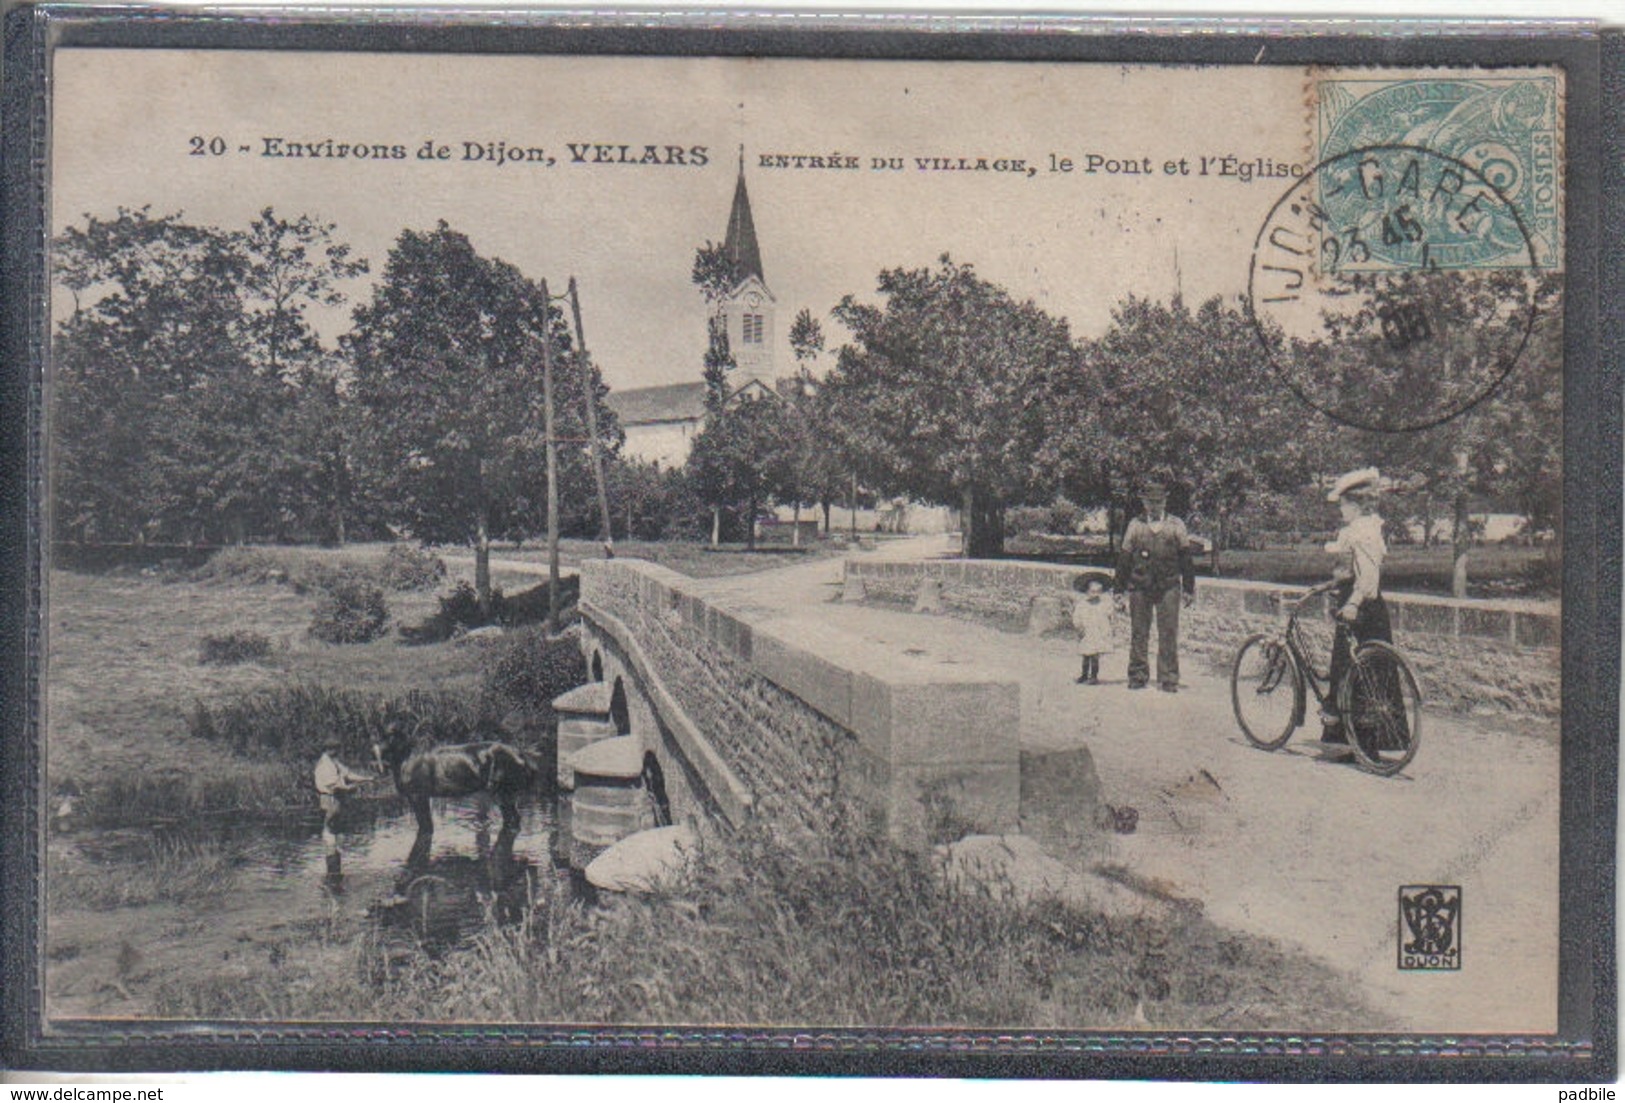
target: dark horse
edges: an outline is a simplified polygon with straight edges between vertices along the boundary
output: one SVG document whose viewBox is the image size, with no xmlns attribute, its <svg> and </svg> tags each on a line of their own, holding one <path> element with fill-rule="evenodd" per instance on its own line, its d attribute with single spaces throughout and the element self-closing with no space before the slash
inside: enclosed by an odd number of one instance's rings
<svg viewBox="0 0 1625 1103">
<path fill-rule="evenodd" d="M 417 821 L 418 835 L 413 847 L 414 856 L 426 857 L 434 829 L 430 800 L 435 797 L 455 797 L 487 793 L 497 802 L 503 817 L 502 835 L 512 839 L 519 827 L 518 798 L 536 787 L 542 771 L 537 755 L 516 746 L 496 741 L 438 745 L 414 752 L 415 732 L 409 734 L 398 720 L 385 725 L 383 736 L 373 743 L 374 758 L 380 772 L 388 769 L 400 794 L 409 802 Z"/>
</svg>

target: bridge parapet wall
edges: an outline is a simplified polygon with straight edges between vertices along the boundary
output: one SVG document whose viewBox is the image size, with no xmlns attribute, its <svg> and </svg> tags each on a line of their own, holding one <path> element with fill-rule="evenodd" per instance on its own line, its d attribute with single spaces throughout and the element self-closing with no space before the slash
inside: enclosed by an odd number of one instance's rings
<svg viewBox="0 0 1625 1103">
<path fill-rule="evenodd" d="M 1427 699 L 1464 711 L 1512 712 L 1556 717 L 1559 707 L 1561 616 L 1556 602 L 1458 599 L 1408 594 L 1386 594 L 1396 639 L 1418 670 Z M 1024 631 L 1037 597 L 1070 591 L 1072 580 L 1086 568 L 1045 564 L 974 560 L 871 562 L 851 557 L 844 562 L 847 578 L 861 578 L 870 600 L 895 606 L 911 605 L 923 578 L 937 578 L 946 611 Z M 1199 578 L 1195 606 L 1182 615 L 1181 641 L 1197 654 L 1226 664 L 1246 635 L 1276 627 L 1284 618 L 1290 602 L 1308 588 L 1242 580 Z M 1324 623 L 1328 611 L 1322 598 L 1307 619 Z"/>
<path fill-rule="evenodd" d="M 948 831 L 1014 829 L 1019 813 L 1019 691 L 1016 684 L 964 679 L 881 649 L 809 619 L 775 616 L 733 606 L 700 581 L 643 561 L 621 559 L 583 565 L 584 647 L 609 649 L 606 672 L 627 667 L 671 746 L 718 810 L 731 819 L 753 813 L 818 829 L 854 812 L 868 816 L 901 841 L 922 842 Z"/>
</svg>

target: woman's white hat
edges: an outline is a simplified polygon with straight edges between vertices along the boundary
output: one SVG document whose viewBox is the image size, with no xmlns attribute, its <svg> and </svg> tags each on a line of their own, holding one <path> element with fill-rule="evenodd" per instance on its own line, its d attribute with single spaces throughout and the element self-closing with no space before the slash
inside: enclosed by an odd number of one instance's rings
<svg viewBox="0 0 1625 1103">
<path fill-rule="evenodd" d="M 1337 479 L 1327 498 L 1328 502 L 1338 503 L 1345 494 L 1352 492 L 1369 492 L 1379 489 L 1381 480 L 1379 470 L 1375 467 L 1367 467 L 1346 473 Z"/>
</svg>

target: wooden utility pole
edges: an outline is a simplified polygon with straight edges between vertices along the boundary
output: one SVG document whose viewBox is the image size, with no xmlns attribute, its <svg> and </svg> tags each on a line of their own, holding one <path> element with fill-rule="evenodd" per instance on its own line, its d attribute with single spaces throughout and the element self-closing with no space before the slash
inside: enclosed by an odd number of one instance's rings
<svg viewBox="0 0 1625 1103">
<path fill-rule="evenodd" d="M 591 364 L 584 335 L 576 281 L 572 275 L 567 286 L 571 304 L 581 368 L 581 377 L 590 455 L 600 509 L 601 523 L 600 539 L 607 558 L 613 558 L 613 543 L 610 510 L 603 466 L 596 411 L 596 395 L 592 377 Z M 627 534 L 630 540 L 630 519 Z"/>
<path fill-rule="evenodd" d="M 558 631 L 560 578 L 559 542 L 559 494 L 557 474 L 557 444 L 555 433 L 552 344 L 548 316 L 551 304 L 546 279 L 539 284 L 543 303 L 542 332 L 544 422 L 547 487 L 547 516 L 549 573 L 547 634 L 551 635 Z"/>
</svg>

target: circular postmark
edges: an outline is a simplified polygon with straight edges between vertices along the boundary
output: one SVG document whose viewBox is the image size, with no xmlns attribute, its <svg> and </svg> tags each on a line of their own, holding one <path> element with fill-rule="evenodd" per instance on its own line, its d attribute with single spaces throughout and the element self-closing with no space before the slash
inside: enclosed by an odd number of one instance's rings
<svg viewBox="0 0 1625 1103">
<path fill-rule="evenodd" d="M 1302 177 L 1274 204 L 1257 236 L 1249 269 L 1248 311 L 1271 364 L 1298 398 L 1335 420 L 1362 429 L 1389 432 L 1417 431 L 1443 423 L 1469 410 L 1494 392 L 1519 360 L 1535 320 L 1538 271 L 1535 246 L 1517 209 L 1481 167 L 1417 145 L 1371 145 L 1332 156 Z"/>
</svg>

